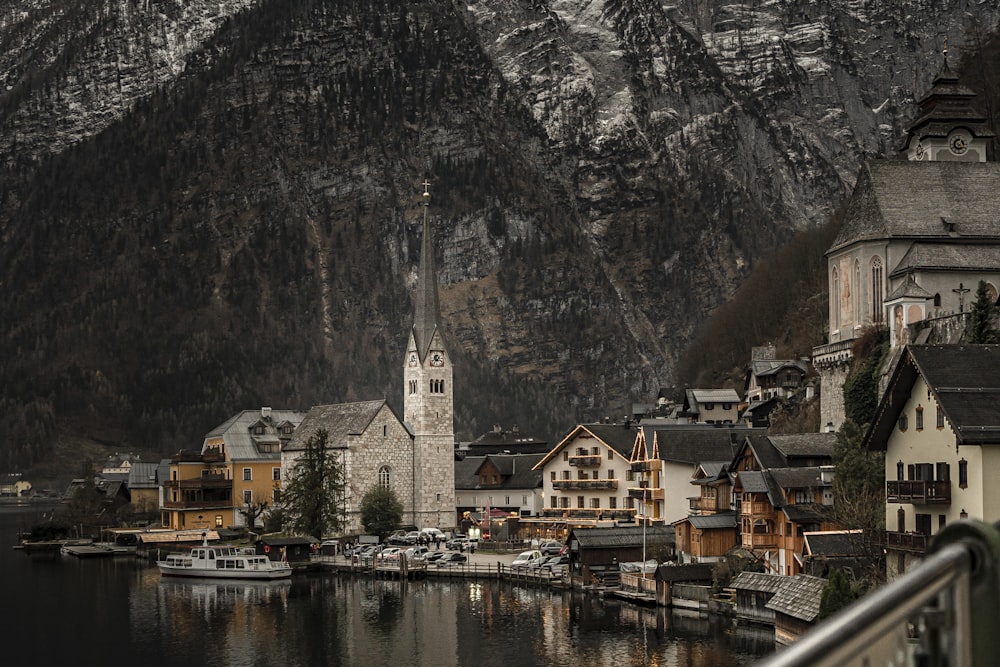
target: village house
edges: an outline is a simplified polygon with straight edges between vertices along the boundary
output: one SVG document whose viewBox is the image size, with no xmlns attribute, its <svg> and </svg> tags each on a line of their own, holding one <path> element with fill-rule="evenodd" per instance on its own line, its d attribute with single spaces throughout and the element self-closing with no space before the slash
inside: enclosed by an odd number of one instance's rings
<svg viewBox="0 0 1000 667">
<path fill-rule="evenodd" d="M 300 412 L 263 407 L 259 410 L 242 411 L 206 434 L 199 452 L 182 451 L 171 457 L 169 478 L 163 482 L 164 494 L 161 522 L 164 526 L 174 530 L 237 527 L 247 527 L 245 509 L 255 505 L 273 507 L 280 502 L 282 446 L 290 441 L 304 415 Z"/>
<path fill-rule="evenodd" d="M 718 462 L 702 462 L 697 468 L 692 483 L 700 494 L 690 498 L 690 515 L 672 523 L 676 533 L 676 550 L 680 562 L 709 563 L 720 560 L 737 543 L 738 529 L 737 517 L 732 507 L 732 483 L 728 470 L 728 463 Z"/>
<path fill-rule="evenodd" d="M 707 462 L 730 462 L 741 441 L 753 431 L 743 424 L 641 424 L 629 458 L 635 484 L 628 489 L 630 496 L 644 506 L 643 512 L 652 522 L 670 524 L 688 516 L 690 506 L 691 480 L 698 466 Z"/>
<path fill-rule="evenodd" d="M 738 421 L 741 407 L 740 397 L 734 389 L 686 389 L 683 407 L 678 415 L 686 418 L 691 423 L 724 424 L 731 424 Z"/>
<path fill-rule="evenodd" d="M 135 511 L 141 513 L 157 512 L 160 507 L 160 481 L 157 474 L 159 463 L 135 461 L 128 472 L 127 484 L 130 495 L 130 502 Z"/>
<path fill-rule="evenodd" d="M 805 361 L 794 359 L 776 360 L 775 346 L 768 346 L 753 347 L 751 361 L 745 376 L 745 400 L 749 403 L 760 402 L 773 398 L 786 398 L 801 389 L 808 371 L 808 365 Z"/>
<path fill-rule="evenodd" d="M 929 540 L 947 524 L 968 517 L 993 522 L 1000 518 L 1000 440 L 1000 411 L 996 410 L 1000 393 L 996 380 L 1000 371 L 1000 347 L 989 345 L 910 345 L 905 348 L 891 372 L 887 388 L 863 442 L 869 450 L 885 452 L 886 506 L 886 574 L 890 580 L 906 572 L 923 559 Z"/>
<path fill-rule="evenodd" d="M 629 455 L 636 439 L 636 427 L 630 423 L 618 424 L 581 424 L 574 428 L 533 467 L 542 474 L 545 505 L 541 512 L 542 518 L 533 521 L 539 529 L 545 526 L 565 531 L 575 527 L 614 525 L 619 521 L 634 522 L 637 512 L 637 503 L 625 485 L 635 478 L 629 464 Z"/>
<path fill-rule="evenodd" d="M 828 251 L 829 330 L 827 343 L 813 349 L 813 363 L 821 378 L 821 423 L 838 429 L 845 419 L 842 388 L 848 372 L 854 341 L 871 325 L 887 327 L 894 352 L 909 342 L 953 342 L 962 330 L 961 324 L 978 281 L 984 281 L 994 303 L 1000 286 L 1000 227 L 996 223 L 996 211 L 1000 205 L 1000 164 L 992 161 L 987 150 L 994 136 L 984 115 L 975 109 L 975 93 L 961 84 L 945 58 L 928 94 L 918 101 L 919 115 L 906 132 L 899 159 L 867 160 L 861 167 L 853 192 L 847 204 L 843 227 Z"/>
<path fill-rule="evenodd" d="M 491 454 L 484 456 L 466 456 L 455 462 L 456 526 L 466 514 L 480 514 L 492 517 L 498 510 L 504 519 L 538 516 L 544 507 L 542 471 L 533 469 L 545 454 Z"/>
</svg>

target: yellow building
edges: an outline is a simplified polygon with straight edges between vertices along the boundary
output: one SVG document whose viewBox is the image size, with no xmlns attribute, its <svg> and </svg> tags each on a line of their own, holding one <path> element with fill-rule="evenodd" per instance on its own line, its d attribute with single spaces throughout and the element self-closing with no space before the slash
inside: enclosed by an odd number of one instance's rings
<svg viewBox="0 0 1000 667">
<path fill-rule="evenodd" d="M 249 508 L 272 507 L 280 500 L 281 480 L 281 451 L 305 416 L 303 412 L 276 410 L 267 407 L 252 411 L 243 411 L 209 432 L 205 437 L 200 452 L 180 451 L 171 459 L 169 479 L 165 481 L 162 514 L 163 525 L 175 530 L 190 529 L 243 528 L 247 524 L 245 511 Z M 255 524 L 262 524 L 262 517 L 257 517 Z"/>
</svg>

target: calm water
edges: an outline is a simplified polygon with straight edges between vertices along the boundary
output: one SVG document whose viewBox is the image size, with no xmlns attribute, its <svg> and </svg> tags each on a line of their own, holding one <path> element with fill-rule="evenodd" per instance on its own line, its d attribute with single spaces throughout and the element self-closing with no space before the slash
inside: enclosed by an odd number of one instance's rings
<svg viewBox="0 0 1000 667">
<path fill-rule="evenodd" d="M 729 630 L 725 625 L 576 593 L 490 582 L 421 581 L 405 583 L 325 575 L 298 576 L 280 584 L 162 580 L 157 570 L 130 557 L 79 559 L 73 557 L 31 558 L 13 549 L 17 530 L 33 523 L 40 509 L 0 506 L 0 559 L 5 617 L 17 620 L 5 623 L 4 664 L 67 665 L 104 659 L 119 664 L 190 666 L 264 665 L 295 666 L 339 665 L 528 667 L 534 665 L 673 665 L 705 667 L 744 665 L 771 651 L 771 633 Z"/>
</svg>

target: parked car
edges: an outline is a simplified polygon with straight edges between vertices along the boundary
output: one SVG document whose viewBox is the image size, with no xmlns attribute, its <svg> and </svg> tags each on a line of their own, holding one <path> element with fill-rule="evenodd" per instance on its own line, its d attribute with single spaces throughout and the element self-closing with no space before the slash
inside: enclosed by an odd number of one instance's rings
<svg viewBox="0 0 1000 667">
<path fill-rule="evenodd" d="M 468 547 L 468 538 L 463 535 L 461 536 L 456 536 L 446 542 L 446 548 L 457 551 L 465 551 Z"/>
<path fill-rule="evenodd" d="M 385 549 L 378 554 L 378 561 L 381 563 L 385 563 L 398 562 L 402 549 L 398 547 L 390 547 Z"/>
<path fill-rule="evenodd" d="M 538 567 L 539 571 L 551 574 L 560 574 L 567 568 L 569 561 L 569 555 L 555 555 L 547 558 L 540 563 Z"/>
<path fill-rule="evenodd" d="M 451 552 L 442 554 L 442 557 L 436 560 L 435 564 L 439 566 L 448 566 L 460 563 L 464 563 L 468 560 L 467 556 L 462 553 L 456 552 Z"/>
<path fill-rule="evenodd" d="M 431 543 L 437 541 L 443 542 L 446 541 L 446 536 L 439 528 L 425 528 L 420 531 L 420 536 L 424 538 L 425 543 Z"/>
<path fill-rule="evenodd" d="M 432 563 L 437 561 L 448 555 L 448 553 L 443 551 L 435 551 L 427 554 L 424 560 L 428 563 Z"/>
<path fill-rule="evenodd" d="M 538 549 L 546 556 L 552 556 L 559 555 L 562 551 L 564 545 L 560 542 L 556 540 L 547 540 L 540 543 Z"/>
<path fill-rule="evenodd" d="M 403 553 L 408 561 L 420 560 L 424 560 L 429 550 L 426 546 L 414 546 L 406 549 Z"/>
<path fill-rule="evenodd" d="M 398 530 L 390 534 L 386 541 L 391 545 L 396 545 L 398 546 L 407 544 L 405 540 L 406 531 Z"/>
<path fill-rule="evenodd" d="M 512 570 L 526 570 L 531 566 L 540 562 L 543 558 L 542 553 L 536 549 L 521 552 L 513 561 L 510 566 Z"/>
</svg>

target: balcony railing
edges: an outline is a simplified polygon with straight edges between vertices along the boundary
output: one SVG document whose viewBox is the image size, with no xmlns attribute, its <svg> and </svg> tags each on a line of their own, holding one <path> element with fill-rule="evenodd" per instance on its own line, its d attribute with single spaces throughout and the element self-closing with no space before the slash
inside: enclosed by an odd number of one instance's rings
<svg viewBox="0 0 1000 667">
<path fill-rule="evenodd" d="M 906 551 L 916 553 L 925 553 L 930 536 L 918 533 L 911 533 L 891 531 L 886 531 L 885 536 L 885 543 L 887 548 L 899 551 Z"/>
<path fill-rule="evenodd" d="M 661 488 L 637 487 L 630 487 L 628 490 L 629 497 L 642 500 L 651 501 L 664 500 L 664 490 Z"/>
<path fill-rule="evenodd" d="M 186 491 L 228 489 L 232 488 L 233 483 L 232 479 L 228 479 L 221 475 L 203 476 L 205 477 L 177 480 L 168 480 L 164 482 L 164 487 L 168 489 L 177 489 Z"/>
<path fill-rule="evenodd" d="M 947 504 L 951 502 L 951 481 L 897 480 L 889 480 L 887 484 L 887 502 L 922 504 Z"/>
<path fill-rule="evenodd" d="M 742 542 L 745 547 L 754 548 L 775 547 L 777 544 L 777 534 L 773 533 L 742 533 Z"/>
<path fill-rule="evenodd" d="M 748 502 L 744 501 L 741 506 L 741 513 L 744 515 L 771 515 L 775 510 L 771 504 L 763 502 Z"/>
<path fill-rule="evenodd" d="M 618 486 L 618 479 L 603 479 L 599 480 L 587 479 L 576 479 L 574 480 L 558 480 L 552 482 L 553 489 L 558 491 L 575 490 L 617 490 Z"/>
<path fill-rule="evenodd" d="M 594 519 L 598 518 L 620 520 L 628 520 L 634 518 L 637 510 L 633 508 L 616 508 L 612 509 L 604 508 L 547 508 L 542 510 L 541 515 L 546 518 L 579 518 Z"/>
<path fill-rule="evenodd" d="M 651 459 L 647 460 L 630 462 L 630 469 L 634 472 L 649 472 L 661 470 L 662 464 L 662 459 Z"/>
<path fill-rule="evenodd" d="M 230 508 L 234 507 L 232 499 L 205 499 L 203 500 L 173 501 L 164 501 L 163 506 L 166 509 L 219 509 Z"/>
<path fill-rule="evenodd" d="M 693 497 L 689 499 L 689 506 L 691 511 L 714 512 L 718 510 L 718 499 L 710 497 Z"/>
<path fill-rule="evenodd" d="M 570 456 L 568 462 L 570 466 L 581 467 L 598 467 L 602 464 L 603 458 L 599 455 L 578 455 L 576 456 Z"/>
</svg>

